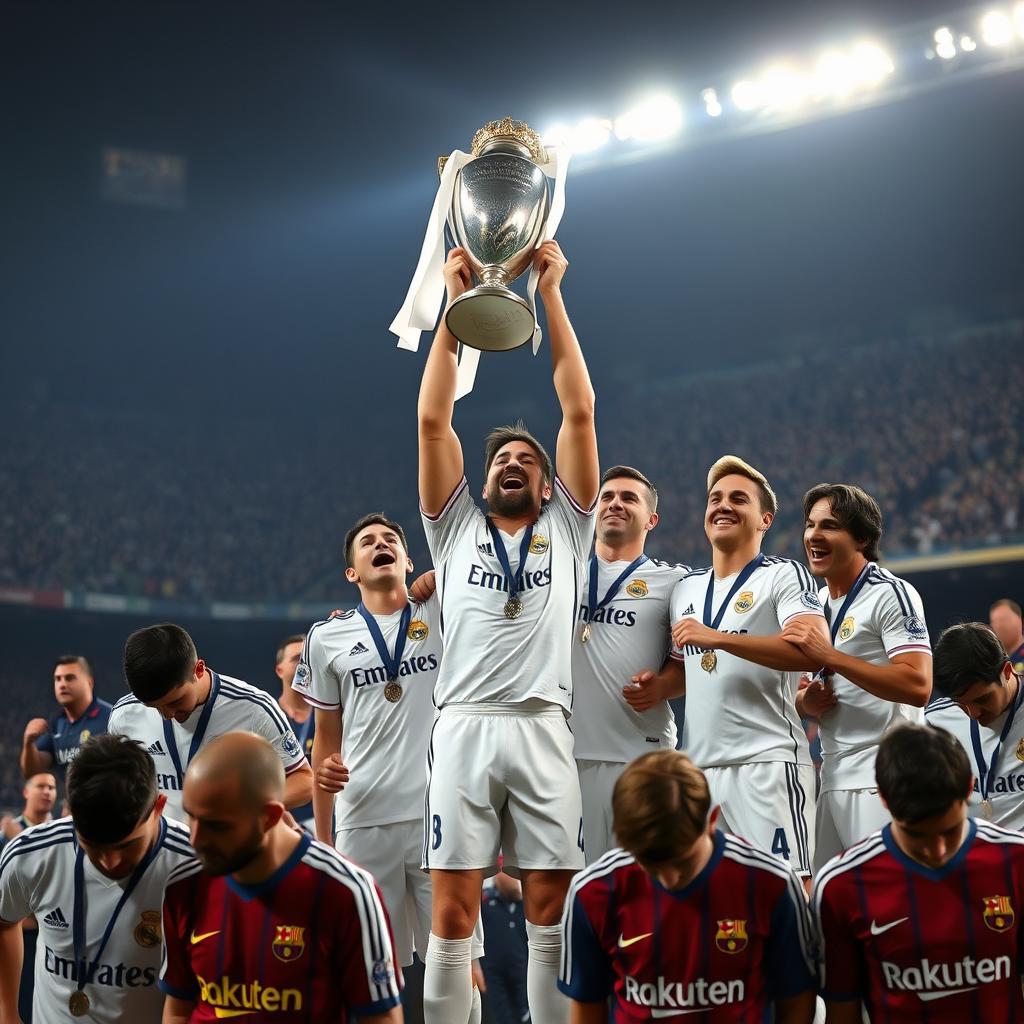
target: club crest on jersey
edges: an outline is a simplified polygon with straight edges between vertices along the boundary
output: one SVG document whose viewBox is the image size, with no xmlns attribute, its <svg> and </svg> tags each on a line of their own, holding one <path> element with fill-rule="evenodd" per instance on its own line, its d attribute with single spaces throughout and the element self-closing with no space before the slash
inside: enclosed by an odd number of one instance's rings
<svg viewBox="0 0 1024 1024">
<path fill-rule="evenodd" d="M 848 616 L 843 620 L 838 633 L 838 638 L 843 641 L 848 640 L 853 634 L 855 630 L 855 621 L 852 616 Z"/>
<path fill-rule="evenodd" d="M 429 634 L 429 629 L 426 623 L 418 619 L 410 622 L 407 631 L 407 636 L 409 640 L 416 642 L 426 639 Z"/>
<path fill-rule="evenodd" d="M 927 629 L 923 620 L 919 617 L 915 615 L 910 615 L 905 618 L 904 625 L 907 634 L 913 638 L 918 639 L 927 639 Z"/>
<path fill-rule="evenodd" d="M 375 961 L 372 970 L 372 976 L 373 980 L 376 985 L 383 985 L 389 982 L 393 976 L 393 968 L 390 958 L 386 957 Z"/>
<path fill-rule="evenodd" d="M 291 732 L 286 732 L 282 739 L 282 747 L 285 753 L 291 756 L 296 756 L 302 752 L 297 740 Z"/>
<path fill-rule="evenodd" d="M 548 550 L 549 546 L 549 542 L 547 538 L 539 534 L 535 534 L 533 537 L 529 546 L 529 552 L 533 554 L 542 554 Z"/>
<path fill-rule="evenodd" d="M 804 606 L 812 610 L 821 610 L 821 605 L 818 595 L 812 591 L 805 591 L 801 593 L 800 600 Z"/>
<path fill-rule="evenodd" d="M 1018 743 L 1015 753 L 1016 758 L 1020 761 L 1024 763 L 1024 737 Z"/>
<path fill-rule="evenodd" d="M 649 589 L 645 581 L 641 579 L 634 579 L 625 588 L 626 592 L 632 597 L 640 599 L 647 596 Z"/>
<path fill-rule="evenodd" d="M 140 922 L 133 931 L 135 941 L 141 946 L 148 949 L 156 948 L 161 942 L 161 916 L 160 911 L 142 911 Z"/>
<path fill-rule="evenodd" d="M 297 665 L 291 688 L 298 689 L 307 690 L 311 688 L 311 670 L 307 664 L 301 662 Z"/>
<path fill-rule="evenodd" d="M 305 928 L 298 926 L 276 925 L 274 939 L 272 945 L 272 952 L 278 960 L 286 963 L 294 961 L 301 957 L 305 949 L 304 936 Z"/>
<path fill-rule="evenodd" d="M 81 732 L 79 742 L 80 745 L 83 745 L 87 742 L 91 735 L 91 732 L 86 729 Z"/>
<path fill-rule="evenodd" d="M 748 941 L 746 926 L 746 919 L 725 919 L 717 921 L 716 946 L 721 952 L 729 954 L 738 954 L 746 948 Z"/>
<path fill-rule="evenodd" d="M 741 614 L 748 612 L 753 606 L 755 602 L 755 594 L 751 591 L 742 591 L 734 604 L 734 611 Z"/>
<path fill-rule="evenodd" d="M 1010 897 L 997 895 L 983 898 L 983 919 L 986 926 L 996 932 L 1004 932 L 1011 928 L 1015 919 L 1014 911 Z"/>
</svg>

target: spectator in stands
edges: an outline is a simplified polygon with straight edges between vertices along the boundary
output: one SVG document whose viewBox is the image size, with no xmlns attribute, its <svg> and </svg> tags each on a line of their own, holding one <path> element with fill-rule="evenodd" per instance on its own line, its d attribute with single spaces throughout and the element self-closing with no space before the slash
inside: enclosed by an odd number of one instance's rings
<svg viewBox="0 0 1024 1024">
<path fill-rule="evenodd" d="M 53 672 L 54 693 L 61 710 L 48 721 L 40 717 L 30 720 L 24 731 L 20 762 L 23 775 L 27 779 L 39 773 L 53 770 L 59 780 L 63 781 L 67 765 L 77 754 L 80 747 L 90 736 L 105 733 L 112 708 L 110 704 L 95 697 L 93 675 L 88 660 L 82 655 L 66 655 L 57 659 Z"/>
<path fill-rule="evenodd" d="M 1002 645 L 1015 671 L 1019 674 L 1024 674 L 1024 624 L 1021 606 L 1015 601 L 1005 598 L 996 601 L 991 607 L 989 612 L 990 626 Z"/>
<path fill-rule="evenodd" d="M 481 918 L 484 932 L 485 957 L 481 961 L 485 983 L 481 988 L 486 1010 L 497 1024 L 523 1024 L 530 1020 L 526 983 L 528 953 L 521 883 L 500 869 L 482 894 Z"/>
</svg>

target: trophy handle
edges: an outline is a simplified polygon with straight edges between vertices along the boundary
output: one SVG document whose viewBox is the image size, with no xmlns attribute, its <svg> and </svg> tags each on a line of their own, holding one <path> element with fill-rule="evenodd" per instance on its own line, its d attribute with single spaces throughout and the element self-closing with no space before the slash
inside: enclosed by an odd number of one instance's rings
<svg viewBox="0 0 1024 1024">
<path fill-rule="evenodd" d="M 444 169 L 448 160 L 448 156 L 439 156 L 437 159 L 437 171 L 439 179 L 442 177 Z"/>
</svg>

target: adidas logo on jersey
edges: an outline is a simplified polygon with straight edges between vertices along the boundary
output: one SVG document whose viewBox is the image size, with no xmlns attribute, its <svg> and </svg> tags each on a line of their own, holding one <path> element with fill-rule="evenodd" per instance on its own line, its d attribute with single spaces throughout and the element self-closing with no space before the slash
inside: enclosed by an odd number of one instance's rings
<svg viewBox="0 0 1024 1024">
<path fill-rule="evenodd" d="M 158 740 L 148 746 L 147 751 L 150 755 L 155 755 L 166 756 L 166 752 L 162 745 L 162 743 Z"/>
<path fill-rule="evenodd" d="M 349 652 L 351 656 L 368 653 L 368 648 L 361 642 L 357 642 Z"/>
<path fill-rule="evenodd" d="M 489 556 L 493 557 L 493 551 L 491 543 L 482 543 L 478 545 L 478 551 Z"/>
<path fill-rule="evenodd" d="M 685 610 L 680 614 L 684 616 L 689 615 L 695 615 L 695 610 L 692 601 Z"/>
<path fill-rule="evenodd" d="M 66 929 L 69 927 L 69 923 L 64 916 L 60 907 L 56 907 L 43 918 L 45 924 L 53 928 Z"/>
</svg>

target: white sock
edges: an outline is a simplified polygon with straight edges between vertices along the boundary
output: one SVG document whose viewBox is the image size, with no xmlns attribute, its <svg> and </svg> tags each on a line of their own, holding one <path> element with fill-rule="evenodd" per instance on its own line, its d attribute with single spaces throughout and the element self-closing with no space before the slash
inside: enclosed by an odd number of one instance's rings
<svg viewBox="0 0 1024 1024">
<path fill-rule="evenodd" d="M 556 983 L 559 971 L 562 945 L 561 940 L 561 929 L 559 925 L 543 926 L 535 925 L 527 921 L 526 926 L 529 956 L 527 978 L 527 994 L 531 1015 L 532 1024 L 569 1024 L 570 1001 L 558 990 Z"/>
<path fill-rule="evenodd" d="M 472 1002 L 471 961 L 471 937 L 459 939 L 443 939 L 430 932 L 425 965 L 423 999 L 425 1024 L 451 1024 L 462 1021 L 469 1021 Z"/>
<path fill-rule="evenodd" d="M 482 1024 L 482 1002 L 479 988 L 474 985 L 472 988 L 472 1004 L 469 1019 L 469 1024 Z"/>
</svg>

